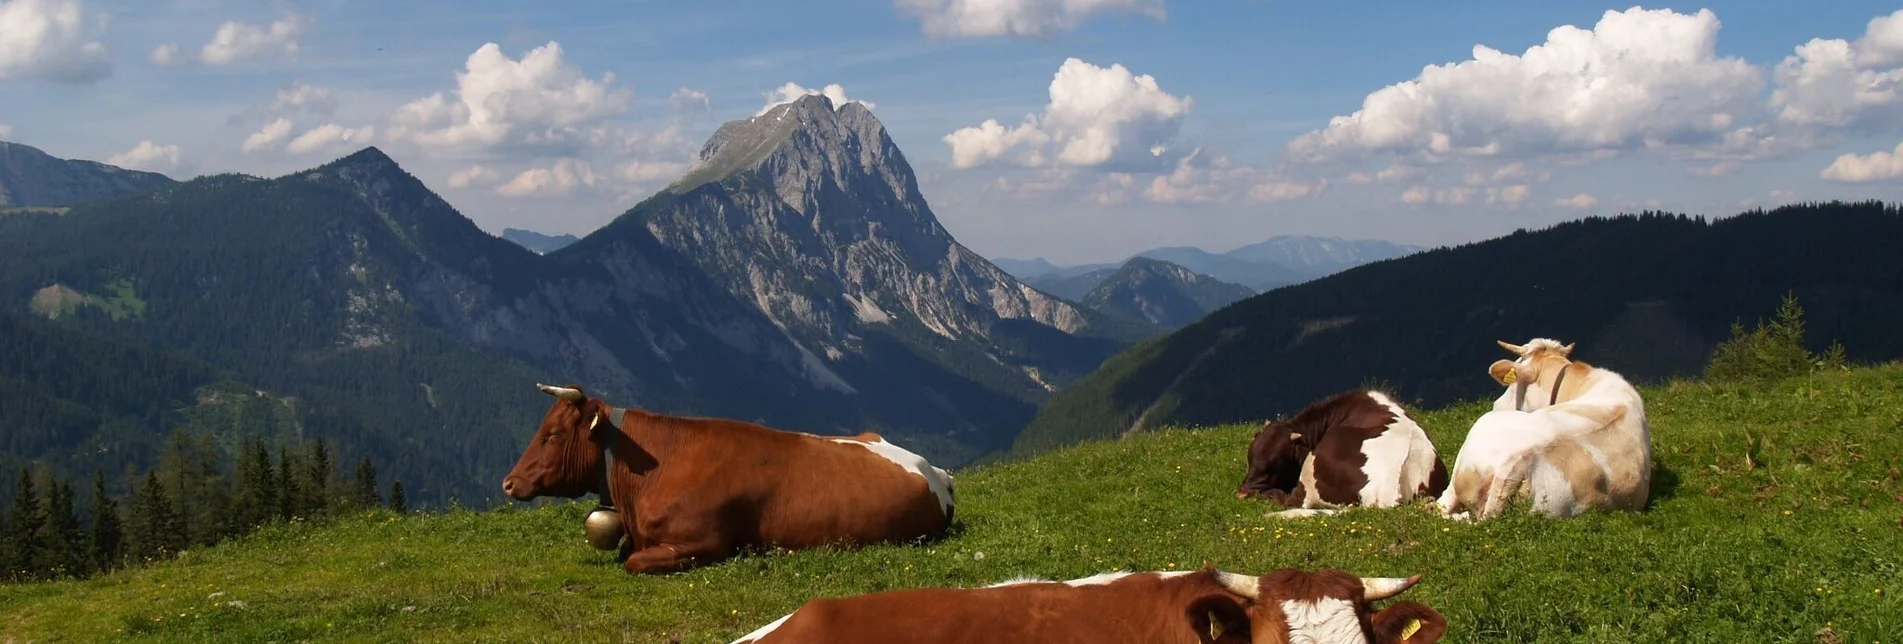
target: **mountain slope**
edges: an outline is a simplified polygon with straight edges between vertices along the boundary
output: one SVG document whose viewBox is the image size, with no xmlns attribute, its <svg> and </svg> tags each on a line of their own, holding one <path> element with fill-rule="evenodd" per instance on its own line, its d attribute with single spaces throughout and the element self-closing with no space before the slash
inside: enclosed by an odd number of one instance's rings
<svg viewBox="0 0 1903 644">
<path fill-rule="evenodd" d="M 824 96 L 809 96 L 719 128 L 683 178 L 582 241 L 550 256 L 565 261 L 602 261 L 604 244 L 627 240 L 653 240 L 770 322 L 797 351 L 804 385 L 841 400 L 826 429 L 872 428 L 912 435 L 948 436 L 978 451 L 1001 448 L 1051 389 L 1087 372 L 1137 333 L 1118 322 L 1027 287 L 955 241 L 939 224 L 920 193 L 910 166 L 872 113 L 856 102 L 835 106 Z"/>
<path fill-rule="evenodd" d="M 1068 275 L 1050 274 L 1024 279 L 1025 283 L 1039 290 L 1068 300 L 1077 301 L 1082 299 L 1106 279 L 1118 272 L 1118 267 L 1105 267 L 1096 269 L 1077 275 Z"/>
<path fill-rule="evenodd" d="M 1903 238 L 1903 215 L 1892 205 L 1832 203 L 1747 213 L 1714 222 L 1664 214 L 1594 218 L 1350 269 L 1330 277 L 1258 295 L 1108 360 L 1098 371 L 1054 397 L 1017 439 L 1014 452 L 1028 452 L 1160 426 L 1253 422 L 1280 413 L 1293 413 L 1317 398 L 1374 380 L 1384 383 L 1405 399 L 1436 405 L 1495 392 L 1483 368 L 1502 354 L 1493 341 L 1545 336 L 1578 343 L 1577 357 L 1644 381 L 1695 372 L 1736 320 L 1768 315 L 1787 291 L 1795 293 L 1807 311 L 1809 336 L 1821 344 L 1840 339 L 1854 360 L 1903 357 L 1903 338 L 1892 330 L 1903 314 L 1903 256 L 1894 252 L 1893 240 Z"/>
<path fill-rule="evenodd" d="M 1083 305 L 1107 313 L 1143 320 L 1164 330 L 1172 330 L 1194 321 L 1208 313 L 1255 294 L 1247 287 L 1220 281 L 1194 272 L 1183 266 L 1160 260 L 1138 257 L 1127 261 L 1124 266 L 1103 280 L 1080 300 Z"/>
<path fill-rule="evenodd" d="M 60 207 L 130 192 L 135 192 L 174 183 L 172 179 L 160 174 L 126 169 L 92 161 L 60 159 L 31 146 L 0 141 L 0 207 Z"/>
<path fill-rule="evenodd" d="M 571 234 L 566 234 L 555 236 L 548 235 L 529 230 L 513 228 L 505 228 L 501 237 L 539 254 L 545 254 L 559 249 L 573 243 L 579 239 Z"/>
</svg>

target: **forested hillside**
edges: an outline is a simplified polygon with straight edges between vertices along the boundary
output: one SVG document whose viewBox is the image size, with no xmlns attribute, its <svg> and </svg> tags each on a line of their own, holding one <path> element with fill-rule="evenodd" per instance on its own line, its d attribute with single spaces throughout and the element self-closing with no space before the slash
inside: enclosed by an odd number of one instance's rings
<svg viewBox="0 0 1903 644">
<path fill-rule="evenodd" d="M 1664 213 L 1592 218 L 1356 267 L 1327 278 L 1264 293 L 1223 309 L 1171 335 L 1146 342 L 1107 361 L 1098 371 L 1054 397 L 1016 441 L 1014 453 L 1031 453 L 1092 438 L 1112 437 L 1153 427 L 1255 422 L 1279 414 L 1292 414 L 1319 397 L 1371 382 L 1385 385 L 1406 400 L 1433 406 L 1484 395 L 1497 385 L 1486 376 L 1485 366 L 1503 355 L 1494 340 L 1522 341 L 1539 335 L 1579 344 L 1574 356 L 1645 382 L 1695 373 L 1734 322 L 1769 316 L 1786 293 L 1794 294 L 1808 312 L 1812 350 L 1839 340 L 1854 360 L 1903 358 L 1903 336 L 1894 329 L 1903 315 L 1903 256 L 1894 246 L 1903 236 L 1903 216 L 1895 205 L 1866 202 L 1807 204 L 1746 213 L 1715 221 Z"/>
</svg>

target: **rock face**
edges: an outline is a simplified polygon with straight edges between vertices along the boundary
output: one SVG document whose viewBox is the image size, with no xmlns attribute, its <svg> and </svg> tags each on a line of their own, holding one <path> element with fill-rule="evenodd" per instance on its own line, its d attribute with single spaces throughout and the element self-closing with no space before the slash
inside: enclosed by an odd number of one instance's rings
<svg viewBox="0 0 1903 644">
<path fill-rule="evenodd" d="M 1211 312 L 1255 294 L 1253 289 L 1221 281 L 1173 263 L 1138 256 L 1126 262 L 1123 267 L 1103 280 L 1079 301 L 1084 305 L 1105 313 L 1138 319 L 1164 330 L 1172 330 L 1192 322 Z"/>
<path fill-rule="evenodd" d="M 130 170 L 92 161 L 59 159 L 31 146 L 0 141 L 0 207 L 61 207 L 174 183 L 172 179 L 161 174 Z"/>
</svg>

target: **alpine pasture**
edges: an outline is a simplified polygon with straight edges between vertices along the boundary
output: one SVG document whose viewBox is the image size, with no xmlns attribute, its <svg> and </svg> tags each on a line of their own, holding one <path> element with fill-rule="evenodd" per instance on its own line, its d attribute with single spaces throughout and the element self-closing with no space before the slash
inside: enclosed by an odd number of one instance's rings
<svg viewBox="0 0 1903 644">
<path fill-rule="evenodd" d="M 974 586 L 1026 575 L 1065 580 L 1111 570 L 1179 570 L 1204 564 L 1253 575 L 1279 567 L 1334 567 L 1366 576 L 1424 576 L 1406 595 L 1445 614 L 1453 642 L 1903 642 L 1903 378 L 1903 363 L 1822 371 L 1768 383 L 1720 384 L 1684 381 L 1642 388 L 1651 418 L 1656 465 L 1652 503 L 1644 513 L 1597 513 L 1559 521 L 1530 516 L 1520 500 L 1496 520 L 1467 524 L 1441 519 L 1426 500 L 1395 509 L 1352 509 L 1331 517 L 1279 521 L 1264 502 L 1234 498 L 1253 425 L 1167 430 L 1070 448 L 1025 461 L 958 472 L 958 523 L 950 537 L 928 544 L 753 555 L 673 576 L 634 576 L 584 542 L 579 520 L 593 499 L 482 512 L 463 510 L 407 516 L 374 510 L 323 526 L 275 525 L 231 543 L 90 580 L 0 586 L 0 642 L 252 642 L 313 640 L 359 642 L 727 642 L 793 610 L 808 598 L 920 586 Z M 1476 401 L 1417 415 L 1448 461 L 1486 404 Z"/>
</svg>

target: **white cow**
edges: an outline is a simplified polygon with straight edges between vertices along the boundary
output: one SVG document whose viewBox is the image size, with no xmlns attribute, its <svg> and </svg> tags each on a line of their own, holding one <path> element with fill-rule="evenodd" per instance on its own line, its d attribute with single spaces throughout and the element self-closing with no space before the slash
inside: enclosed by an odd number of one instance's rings
<svg viewBox="0 0 1903 644">
<path fill-rule="evenodd" d="M 1457 454 L 1450 484 L 1436 502 L 1444 516 L 1462 520 L 1498 517 L 1508 500 L 1524 491 L 1531 494 L 1533 512 L 1551 518 L 1567 518 L 1593 509 L 1642 510 L 1648 502 L 1652 464 L 1649 427 L 1640 393 L 1618 373 L 1568 358 L 1573 346 L 1538 337 L 1521 346 L 1497 342 L 1520 357 L 1514 361 L 1499 360 L 1489 367 L 1490 376 L 1507 387 L 1489 412 L 1476 421 Z"/>
</svg>

